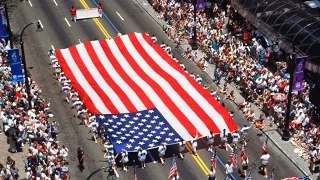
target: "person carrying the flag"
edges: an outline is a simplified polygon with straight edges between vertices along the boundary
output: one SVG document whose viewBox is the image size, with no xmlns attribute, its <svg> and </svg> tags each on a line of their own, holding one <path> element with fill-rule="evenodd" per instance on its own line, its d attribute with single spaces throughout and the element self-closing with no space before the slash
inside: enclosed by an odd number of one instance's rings
<svg viewBox="0 0 320 180">
<path fill-rule="evenodd" d="M 243 177 L 246 177 L 247 176 L 247 172 L 249 163 L 249 160 L 246 154 L 244 154 L 243 157 L 241 157 L 242 162 L 241 160 L 242 166 L 242 173 L 241 173 Z"/>
<path fill-rule="evenodd" d="M 184 158 L 183 151 L 184 151 L 186 146 L 186 142 L 182 140 L 178 143 L 179 149 L 179 156 L 181 159 L 182 161 Z"/>
<path fill-rule="evenodd" d="M 107 159 L 107 163 L 108 162 L 110 167 L 111 167 L 115 174 L 117 174 L 116 169 L 116 163 L 115 159 L 114 154 L 113 154 L 110 152 L 104 154 L 104 158 Z"/>
<path fill-rule="evenodd" d="M 129 161 L 128 152 L 124 149 L 123 148 L 121 153 L 116 155 L 115 158 L 115 159 L 119 156 L 117 155 L 121 155 L 121 161 L 120 161 L 122 164 L 123 171 L 128 171 L 128 163 Z"/>
<path fill-rule="evenodd" d="M 164 159 L 165 153 L 167 149 L 167 148 L 164 142 L 162 143 L 161 143 L 158 149 L 160 161 L 163 166 L 164 164 Z"/>
<path fill-rule="evenodd" d="M 236 148 L 239 140 L 240 138 L 240 133 L 239 135 L 238 131 L 236 131 L 232 133 L 232 142 L 234 147 Z"/>
<path fill-rule="evenodd" d="M 142 169 L 146 168 L 145 159 L 146 161 L 147 151 L 141 148 L 140 148 L 138 152 L 138 159 L 141 163 L 141 167 Z"/>
<path fill-rule="evenodd" d="M 95 120 L 93 121 L 92 121 L 88 127 L 89 129 L 90 127 L 90 131 L 92 134 L 92 138 L 95 142 L 96 144 L 97 142 L 97 136 L 96 138 L 97 130 L 98 126 L 99 126 L 97 122 Z"/>
<path fill-rule="evenodd" d="M 105 147 L 105 151 L 106 153 L 110 152 L 110 153 L 114 154 L 114 148 L 112 143 L 108 140 L 106 140 L 103 145 Z"/>
<path fill-rule="evenodd" d="M 260 156 L 261 161 L 261 165 L 259 169 L 261 169 L 264 173 L 264 177 L 268 178 L 267 177 L 267 166 L 269 162 L 270 156 L 267 151 L 266 149 L 261 157 Z"/>
<path fill-rule="evenodd" d="M 208 147 L 209 145 L 208 151 L 211 152 L 213 151 L 213 147 L 214 141 L 215 136 L 211 130 L 210 133 L 207 137 L 207 141 Z"/>
<path fill-rule="evenodd" d="M 227 140 L 228 134 L 226 133 L 226 129 L 223 129 L 223 133 L 220 135 L 221 141 L 220 147 L 223 148 L 225 148 L 226 151 L 228 151 L 227 144 L 228 146 Z"/>
<path fill-rule="evenodd" d="M 196 153 L 197 149 L 197 147 L 198 143 L 197 145 L 198 137 L 198 131 L 196 131 L 196 133 L 193 139 L 190 140 L 192 146 L 192 150 L 194 155 L 197 156 L 197 151 Z"/>
</svg>

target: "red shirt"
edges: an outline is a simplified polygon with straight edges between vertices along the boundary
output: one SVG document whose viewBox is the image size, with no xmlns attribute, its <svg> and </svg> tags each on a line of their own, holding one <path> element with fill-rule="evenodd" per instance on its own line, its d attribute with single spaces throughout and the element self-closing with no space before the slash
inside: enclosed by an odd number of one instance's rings
<svg viewBox="0 0 320 180">
<path fill-rule="evenodd" d="M 76 15 L 76 8 L 71 8 L 70 12 L 72 16 L 73 15 Z"/>
<path fill-rule="evenodd" d="M 100 10 L 102 9 L 102 5 L 100 3 L 98 6 L 99 11 Z"/>
</svg>

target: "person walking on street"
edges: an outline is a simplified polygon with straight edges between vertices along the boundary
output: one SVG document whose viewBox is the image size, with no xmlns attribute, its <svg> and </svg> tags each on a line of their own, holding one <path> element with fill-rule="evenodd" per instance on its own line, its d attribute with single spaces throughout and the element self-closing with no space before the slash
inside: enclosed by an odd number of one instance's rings
<svg viewBox="0 0 320 180">
<path fill-rule="evenodd" d="M 108 160 L 106 161 L 110 164 L 109 165 L 116 174 L 115 170 L 116 172 L 116 165 L 115 158 L 113 154 L 109 152 L 107 152 L 104 154 L 104 158 Z"/>
<path fill-rule="evenodd" d="M 76 21 L 76 9 L 73 5 L 70 10 L 71 16 L 71 18 L 72 16 L 71 21 L 73 20 L 75 23 Z"/>
<path fill-rule="evenodd" d="M 127 171 L 128 169 L 128 163 L 127 165 L 128 161 L 129 163 L 128 152 L 124 149 L 123 148 L 121 153 L 116 155 L 115 159 L 119 156 L 117 155 L 121 155 L 121 161 L 123 169 L 123 171 Z"/>
<path fill-rule="evenodd" d="M 267 166 L 269 162 L 270 156 L 267 151 L 264 151 L 263 155 L 260 157 L 261 161 L 261 165 L 259 169 L 263 171 L 265 179 L 266 177 L 267 179 Z"/>
<path fill-rule="evenodd" d="M 80 147 L 78 147 L 77 154 L 77 158 L 79 163 L 79 167 L 82 168 L 83 166 L 84 159 L 85 155 L 83 151 Z"/>
<path fill-rule="evenodd" d="M 195 156 L 197 156 L 197 147 L 198 143 L 197 145 L 198 137 L 198 133 L 197 131 L 193 139 L 190 140 L 192 147 L 192 151 Z"/>
<path fill-rule="evenodd" d="M 140 147 L 138 154 L 138 159 L 141 163 L 141 167 L 142 169 L 146 168 L 145 160 L 146 160 L 147 151 L 141 148 Z"/>
<path fill-rule="evenodd" d="M 226 177 L 225 180 L 231 180 L 232 179 L 233 167 L 231 160 L 230 161 L 229 159 L 227 164 L 225 164 L 226 173 Z"/>
<path fill-rule="evenodd" d="M 228 145 L 227 141 L 228 135 L 226 132 L 226 129 L 223 129 L 223 133 L 220 135 L 221 141 L 220 148 L 225 148 L 226 151 L 228 151 L 227 145 Z"/>
<path fill-rule="evenodd" d="M 249 161 L 248 157 L 245 155 L 242 162 L 241 161 L 242 165 L 242 171 L 243 169 L 242 174 L 243 177 L 247 177 L 247 172 Z"/>
<path fill-rule="evenodd" d="M 215 174 L 215 170 L 211 171 L 210 171 L 208 175 L 208 180 L 216 180 Z"/>
<path fill-rule="evenodd" d="M 99 17 L 102 18 L 102 12 L 103 14 L 102 8 L 102 4 L 100 2 L 98 5 L 98 9 Z"/>
<path fill-rule="evenodd" d="M 234 147 L 237 148 L 237 145 L 240 138 L 240 133 L 239 135 L 238 131 L 236 131 L 232 133 L 232 142 Z"/>
<path fill-rule="evenodd" d="M 208 151 L 211 152 L 213 151 L 213 147 L 214 141 L 215 136 L 211 130 L 210 133 L 207 137 L 207 141 L 208 147 L 209 145 Z"/>
<path fill-rule="evenodd" d="M 161 143 L 158 149 L 160 161 L 163 166 L 164 164 L 164 159 L 165 153 L 167 149 L 167 148 L 164 142 L 162 143 Z"/>
<path fill-rule="evenodd" d="M 186 142 L 182 140 L 178 143 L 179 149 L 179 156 L 181 159 L 182 161 L 184 158 L 183 152 L 185 149 Z"/>
<path fill-rule="evenodd" d="M 90 131 L 92 134 L 92 138 L 95 142 L 96 143 L 97 143 L 97 139 L 96 135 L 97 133 L 97 129 L 99 125 L 95 120 L 93 120 L 88 127 L 89 129 L 90 127 Z"/>
</svg>

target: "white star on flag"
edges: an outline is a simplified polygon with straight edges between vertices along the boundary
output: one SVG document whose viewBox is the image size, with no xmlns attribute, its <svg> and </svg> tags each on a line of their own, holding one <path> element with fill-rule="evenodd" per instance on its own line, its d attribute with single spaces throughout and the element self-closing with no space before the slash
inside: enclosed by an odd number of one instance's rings
<svg viewBox="0 0 320 180">
<path fill-rule="evenodd" d="M 153 143 L 151 144 L 147 145 L 151 148 L 155 146 Z"/>
<path fill-rule="evenodd" d="M 121 135 L 123 133 L 119 131 L 118 131 L 115 133 Z"/>
<path fill-rule="evenodd" d="M 114 121 L 112 119 L 108 119 L 108 122 L 112 123 Z"/>
<path fill-rule="evenodd" d="M 142 132 L 137 133 L 140 135 L 141 135 L 145 134 Z"/>
<path fill-rule="evenodd" d="M 159 125 L 163 126 L 162 125 L 166 123 L 163 122 L 159 122 Z"/>
<path fill-rule="evenodd" d="M 155 134 L 157 132 L 155 131 L 151 131 L 152 134 Z"/>
<path fill-rule="evenodd" d="M 171 141 L 171 138 L 166 138 L 165 141 Z"/>
<path fill-rule="evenodd" d="M 134 121 L 129 121 L 130 124 L 134 124 Z"/>
<path fill-rule="evenodd" d="M 132 126 L 128 124 L 125 125 L 126 128 L 130 128 Z"/>
<path fill-rule="evenodd" d="M 153 119 L 159 119 L 159 116 L 154 116 Z"/>
<path fill-rule="evenodd" d="M 137 117 L 133 117 L 133 120 L 139 120 L 139 118 Z"/>
<path fill-rule="evenodd" d="M 144 141 L 148 141 L 150 139 L 146 138 L 141 139 Z"/>
<path fill-rule="evenodd" d="M 111 126 L 114 128 L 118 128 L 118 126 L 116 125 Z"/>
<path fill-rule="evenodd" d="M 161 129 L 161 127 L 160 126 L 156 126 L 155 129 Z"/>
<path fill-rule="evenodd" d="M 145 126 L 148 128 L 149 128 L 153 127 L 150 125 Z"/>
<path fill-rule="evenodd" d="M 119 137 L 115 134 L 110 135 L 114 138 L 115 138 Z"/>
<path fill-rule="evenodd" d="M 121 118 L 120 121 L 125 122 L 127 120 L 125 118 Z"/>
<path fill-rule="evenodd" d="M 122 123 L 120 122 L 115 123 L 118 125 L 122 125 Z"/>
<path fill-rule="evenodd" d="M 112 118 L 117 119 L 119 117 L 117 115 L 113 115 Z"/>
<path fill-rule="evenodd" d="M 145 123 L 147 120 L 146 119 L 142 119 L 141 122 Z"/>
<path fill-rule="evenodd" d="M 118 144 L 122 144 L 122 141 L 118 140 L 115 142 Z"/>
<path fill-rule="evenodd" d="M 129 142 L 134 143 L 136 141 L 134 139 L 130 139 Z"/>
<path fill-rule="evenodd" d="M 120 137 L 121 140 L 125 140 L 126 138 L 127 137 L 122 137 L 124 136 Z"/>
<path fill-rule="evenodd" d="M 107 131 L 111 132 L 115 131 L 113 129 L 108 129 Z"/>
<path fill-rule="evenodd" d="M 162 135 L 164 135 L 166 133 L 163 131 L 159 133 Z"/>
<path fill-rule="evenodd" d="M 126 118 L 130 117 L 129 114 L 125 114 L 124 117 Z"/>
<path fill-rule="evenodd" d="M 143 126 L 145 124 L 141 123 L 138 123 L 139 126 Z"/>
<path fill-rule="evenodd" d="M 101 119 L 105 119 L 105 116 L 104 115 L 100 115 L 99 118 Z"/>
<path fill-rule="evenodd" d="M 168 131 L 170 129 L 167 127 L 162 130 Z"/>
<path fill-rule="evenodd" d="M 139 139 L 139 136 L 135 136 L 132 138 Z"/>
<path fill-rule="evenodd" d="M 138 144 L 142 145 L 146 144 L 144 142 L 139 142 Z"/>
<path fill-rule="evenodd" d="M 137 130 L 140 128 L 136 126 L 132 129 Z"/>
<path fill-rule="evenodd" d="M 152 110 L 147 111 L 150 113 L 151 113 L 155 112 Z"/>
<path fill-rule="evenodd" d="M 129 133 L 133 133 L 132 134 L 136 132 L 134 130 L 130 130 Z"/>
<path fill-rule="evenodd" d="M 174 133 L 170 133 L 167 135 L 171 136 L 174 136 Z"/>
<path fill-rule="evenodd" d="M 126 131 L 126 128 L 121 128 L 121 131 Z"/>
<path fill-rule="evenodd" d="M 126 146 L 128 149 L 132 148 L 132 145 L 131 144 L 127 144 Z"/>
<path fill-rule="evenodd" d="M 148 131 L 148 129 L 144 129 L 141 131 L 146 132 Z"/>
<path fill-rule="evenodd" d="M 146 135 L 149 137 L 150 137 L 154 136 L 151 134 Z"/>
<path fill-rule="evenodd" d="M 157 139 L 161 139 L 161 137 L 159 136 L 154 137 Z"/>
<path fill-rule="evenodd" d="M 146 114 L 145 117 L 147 118 L 151 117 L 150 114 Z"/>
<path fill-rule="evenodd" d="M 135 114 L 138 116 L 140 116 L 143 115 L 139 112 Z"/>
<path fill-rule="evenodd" d="M 179 138 L 175 138 L 174 141 L 176 141 L 176 142 L 181 140 Z"/>
<path fill-rule="evenodd" d="M 155 120 L 151 120 L 153 121 L 151 121 L 149 122 L 153 124 L 157 122 Z"/>
<path fill-rule="evenodd" d="M 132 135 L 128 134 L 125 134 L 126 137 L 130 137 Z"/>
</svg>

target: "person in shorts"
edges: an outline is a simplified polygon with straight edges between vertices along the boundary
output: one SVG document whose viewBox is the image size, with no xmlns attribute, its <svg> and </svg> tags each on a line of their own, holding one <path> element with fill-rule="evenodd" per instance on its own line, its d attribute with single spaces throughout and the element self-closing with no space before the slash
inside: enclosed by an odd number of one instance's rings
<svg viewBox="0 0 320 180">
<path fill-rule="evenodd" d="M 267 177 L 267 166 L 269 162 L 270 156 L 266 150 L 260 158 L 261 160 L 261 164 L 260 168 L 263 172 L 264 173 L 264 177 L 268 178 Z"/>
</svg>

